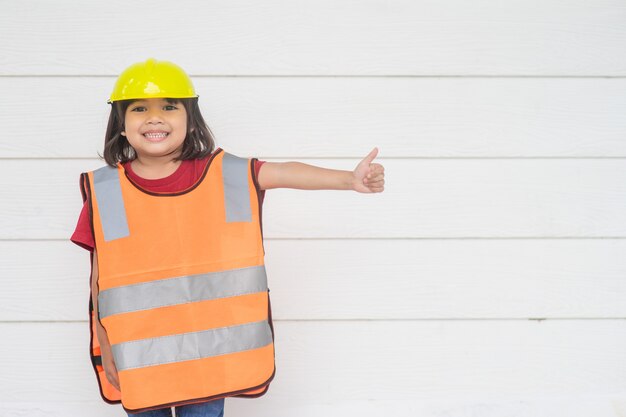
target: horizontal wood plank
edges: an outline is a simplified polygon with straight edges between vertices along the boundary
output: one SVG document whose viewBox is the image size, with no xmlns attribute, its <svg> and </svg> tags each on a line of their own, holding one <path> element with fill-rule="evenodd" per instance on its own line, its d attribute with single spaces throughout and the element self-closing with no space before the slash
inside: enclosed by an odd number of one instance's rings
<svg viewBox="0 0 626 417">
<path fill-rule="evenodd" d="M 434 160 L 390 159 L 376 159 L 385 167 L 385 189 L 383 193 L 368 194 L 336 190 L 267 189 L 263 210 L 263 226 L 266 238 L 477 238 L 626 237 L 626 159 L 531 160 L 483 159 L 454 160 L 438 159 Z M 100 160 L 5 160 L 0 166 L 0 213 L 0 239 L 69 239 L 76 225 L 82 202 L 79 187 L 79 173 L 104 165 Z M 305 162 L 331 169 L 353 170 L 361 159 L 313 159 Z M 245 158 L 253 155 L 239 154 Z"/>
<path fill-rule="evenodd" d="M 559 79 L 507 78 L 264 78 L 200 78 L 194 79 L 202 112 L 219 145 L 262 158 L 277 157 L 294 158 L 355 157 L 364 156 L 375 146 L 379 147 L 381 156 L 406 158 L 527 157 L 626 157 L 626 85 L 626 79 L 600 79 L 566 78 Z M 5 98 L 0 104 L 0 122 L 3 128 L 0 150 L 1 158 L 95 158 L 102 152 L 109 108 L 106 102 L 114 83 L 114 77 L 0 78 L 0 88 Z"/>
<path fill-rule="evenodd" d="M 390 404 L 394 415 L 455 416 L 498 416 L 509 413 L 530 417 L 550 417 L 556 415 L 580 416 L 592 409 L 598 410 L 593 416 L 615 416 L 611 412 L 624 405 L 626 362 L 623 353 L 626 348 L 626 320 L 575 320 L 539 322 L 502 320 L 498 321 L 471 321 L 309 322 L 276 322 L 276 376 L 267 395 L 255 400 L 231 399 L 226 402 L 242 415 L 277 416 L 314 416 L 321 411 L 329 411 L 331 416 L 354 415 L 362 410 L 368 416 L 380 415 L 383 407 Z M 41 416 L 41 409 L 55 409 L 56 416 L 67 405 L 67 410 L 95 408 L 93 415 L 112 415 L 110 409 L 122 410 L 99 401 L 97 383 L 88 358 L 88 330 L 86 324 L 70 323 L 1 323 L 0 329 L 8 343 L 0 344 L 0 410 L 29 410 L 29 415 Z M 564 408 L 554 414 L 557 404 Z"/>
<path fill-rule="evenodd" d="M 281 240 L 271 239 L 265 242 L 267 271 L 273 314 L 277 320 L 375 320 L 442 319 L 613 318 L 626 317 L 626 280 L 626 239 L 560 239 L 396 240 Z M 86 321 L 88 317 L 90 263 L 88 252 L 68 241 L 0 241 L 0 251 L 4 260 L 0 265 L 0 276 L 7 278 L 0 282 L 0 321 Z"/>
<path fill-rule="evenodd" d="M 177 62 L 193 75 L 421 75 L 444 76 L 471 75 L 541 75 L 625 76 L 626 72 L 624 5 L 621 0 L 575 1 L 474 1 L 471 8 L 462 0 L 427 2 L 396 0 L 392 2 L 364 2 L 356 0 L 286 1 L 265 1 L 262 8 L 250 0 L 222 2 L 197 0 L 172 3 L 165 0 L 128 2 L 121 0 L 94 3 L 90 2 L 32 0 L 27 2 L 4 2 L 0 18 L 0 75 L 42 74 L 59 75 L 114 75 L 133 62 L 152 56 Z M 165 16 L 176 28 L 155 39 L 154 30 L 139 30 L 138 23 L 161 22 Z"/>
</svg>

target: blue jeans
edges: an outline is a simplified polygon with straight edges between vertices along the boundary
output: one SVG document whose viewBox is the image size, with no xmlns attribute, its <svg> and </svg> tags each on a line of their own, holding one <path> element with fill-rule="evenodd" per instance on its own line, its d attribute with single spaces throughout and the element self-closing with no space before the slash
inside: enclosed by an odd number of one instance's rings
<svg viewBox="0 0 626 417">
<path fill-rule="evenodd" d="M 202 403 L 179 406 L 175 407 L 175 417 L 223 417 L 224 413 L 224 398 L 216 400 Z M 165 409 L 152 410 L 133 414 L 127 412 L 128 416 L 153 417 L 172 417 L 171 408 L 163 408 Z"/>
</svg>

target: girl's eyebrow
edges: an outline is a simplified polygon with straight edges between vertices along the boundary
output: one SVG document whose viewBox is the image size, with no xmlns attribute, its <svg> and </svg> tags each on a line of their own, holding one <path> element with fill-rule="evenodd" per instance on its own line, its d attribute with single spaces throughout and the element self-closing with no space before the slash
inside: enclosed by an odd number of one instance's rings
<svg viewBox="0 0 626 417">
<path fill-rule="evenodd" d="M 171 104 L 172 103 L 179 103 L 179 100 L 175 99 L 164 98 L 161 100 Z M 134 101 L 129 105 L 133 105 L 139 103 L 145 103 L 148 101 L 144 99 L 139 99 Z"/>
</svg>

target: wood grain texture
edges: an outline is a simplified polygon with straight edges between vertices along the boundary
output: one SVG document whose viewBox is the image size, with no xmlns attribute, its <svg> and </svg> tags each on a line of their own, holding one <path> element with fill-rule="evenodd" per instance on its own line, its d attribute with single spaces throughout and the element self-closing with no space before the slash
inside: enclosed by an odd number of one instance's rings
<svg viewBox="0 0 626 417">
<path fill-rule="evenodd" d="M 290 416 L 299 415 L 314 416 L 316 411 L 327 410 L 331 416 L 356 415 L 363 410 L 369 417 L 390 403 L 396 415 L 457 416 L 485 415 L 494 417 L 503 412 L 524 416 L 546 416 L 559 405 L 565 415 L 582 416 L 593 407 L 601 417 L 615 416 L 610 409 L 626 399 L 619 391 L 626 369 L 624 356 L 626 324 L 625 320 L 563 320 L 539 322 L 494 321 L 298 322 L 276 322 L 276 376 L 266 396 L 257 400 L 229 399 L 226 404 L 237 404 L 246 410 L 233 415 Z M 35 400 L 50 408 L 49 403 L 63 404 L 84 401 L 83 410 L 90 406 L 102 413 L 112 407 L 98 400 L 97 382 L 88 360 L 88 331 L 86 323 L 0 323 L 1 332 L 11 343 L 0 344 L 0 403 L 4 409 Z"/>
<path fill-rule="evenodd" d="M 463 159 L 436 159 L 432 160 L 379 158 L 385 168 L 385 189 L 383 193 L 368 194 L 335 190 L 267 189 L 263 209 L 263 227 L 266 238 L 459 238 L 626 237 L 626 159 Z M 75 227 L 82 204 L 79 188 L 79 173 L 104 165 L 99 160 L 24 160 L 8 159 L 0 163 L 0 176 L 3 182 L 0 192 L 0 239 L 68 239 Z M 331 169 L 353 170 L 360 159 L 312 159 L 303 162 Z M 277 162 L 282 159 L 266 158 Z M 246 158 L 254 155 L 240 154 Z"/>
<path fill-rule="evenodd" d="M 356 157 L 379 145 L 381 157 L 407 158 L 468 157 L 626 157 L 626 78 L 363 78 L 359 77 L 317 78 L 196 77 L 193 81 L 200 96 L 199 102 L 204 117 L 218 142 L 228 144 L 233 152 L 245 152 L 260 158 L 279 157 L 301 158 Z M 109 107 L 106 103 L 115 81 L 115 77 L 0 77 L 0 89 L 4 95 L 0 108 L 4 140 L 0 141 L 0 155 L 4 158 L 94 158 L 102 152 Z"/>
<path fill-rule="evenodd" d="M 539 318 L 600 319 L 626 317 L 626 281 L 623 276 L 626 269 L 626 239 L 451 239 L 377 240 L 271 239 L 265 241 L 267 270 L 274 317 L 278 320 L 455 320 L 485 319 L 506 320 Z M 5 259 L 0 265 L 0 276 L 7 277 L 0 292 L 0 321 L 87 321 L 90 264 L 88 252 L 68 241 L 0 241 L 0 251 Z"/>
<path fill-rule="evenodd" d="M 31 0 L 24 2 L 3 2 L 0 24 L 0 75 L 44 74 L 65 75 L 115 75 L 130 63 L 151 56 L 179 63 L 193 75 L 360 75 L 417 75 L 450 76 L 535 75 L 626 76 L 626 56 L 623 52 L 626 35 L 624 2 L 620 0 L 576 1 L 557 0 L 503 1 L 476 0 L 469 5 L 463 0 L 428 1 L 395 0 L 391 1 L 327 0 L 312 2 L 304 0 L 266 0 L 261 8 L 252 0 L 238 0 L 226 2 L 194 0 L 173 3 L 165 0 L 88 2 Z M 166 18 L 170 29 L 157 35 L 146 23 L 162 22 Z"/>
</svg>

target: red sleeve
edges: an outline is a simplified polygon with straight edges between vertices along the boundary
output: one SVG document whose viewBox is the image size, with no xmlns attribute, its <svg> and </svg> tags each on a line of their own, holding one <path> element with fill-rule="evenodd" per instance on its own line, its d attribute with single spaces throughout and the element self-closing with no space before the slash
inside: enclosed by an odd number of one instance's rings
<svg viewBox="0 0 626 417">
<path fill-rule="evenodd" d="M 90 223 L 89 214 L 88 201 L 85 201 L 79 216 L 78 222 L 74 232 L 70 240 L 76 244 L 82 247 L 87 250 L 93 251 L 94 245 L 94 238 L 92 232 Z"/>
</svg>

